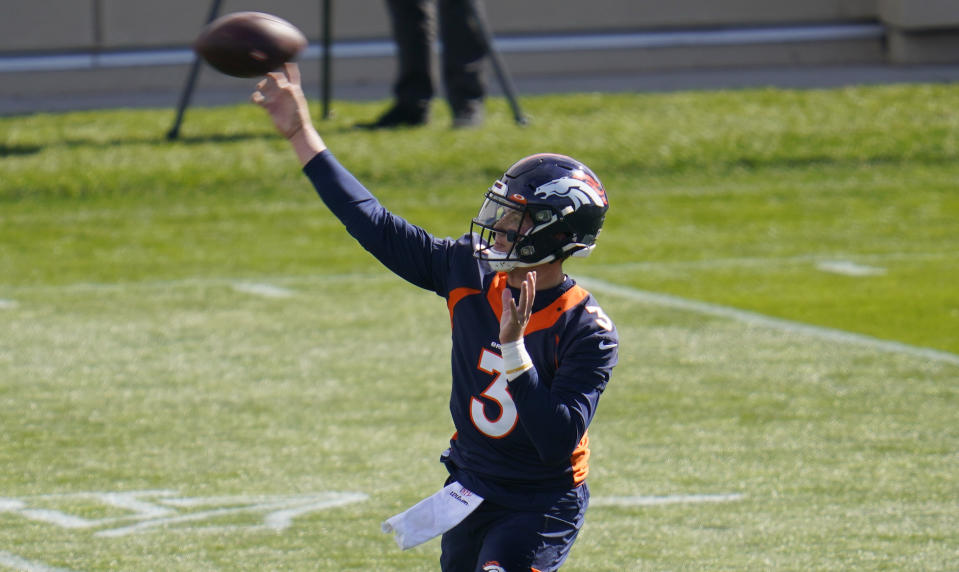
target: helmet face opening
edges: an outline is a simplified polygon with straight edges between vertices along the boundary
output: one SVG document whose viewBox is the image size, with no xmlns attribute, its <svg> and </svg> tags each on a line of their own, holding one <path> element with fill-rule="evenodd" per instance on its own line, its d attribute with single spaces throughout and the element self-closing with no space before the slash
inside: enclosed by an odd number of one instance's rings
<svg viewBox="0 0 959 572">
<path fill-rule="evenodd" d="M 521 245 L 522 240 L 533 228 L 532 218 L 527 211 L 526 205 L 506 197 L 506 185 L 497 180 L 487 193 L 479 212 L 472 221 L 471 232 L 475 257 L 489 262 L 493 270 L 506 271 L 519 266 L 530 265 L 528 260 L 524 261 L 521 256 L 523 249 Z"/>
<path fill-rule="evenodd" d="M 604 187 L 588 167 L 567 156 L 551 154 L 536 154 L 518 161 L 486 192 L 484 202 L 470 227 L 475 258 L 488 262 L 493 270 L 504 271 L 543 264 L 573 256 L 587 256 L 592 250 L 603 223 L 608 205 Z"/>
</svg>

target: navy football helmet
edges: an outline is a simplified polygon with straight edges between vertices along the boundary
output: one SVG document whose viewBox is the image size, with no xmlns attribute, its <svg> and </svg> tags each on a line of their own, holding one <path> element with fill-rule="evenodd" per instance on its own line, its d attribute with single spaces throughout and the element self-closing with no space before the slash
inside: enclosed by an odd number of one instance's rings
<svg viewBox="0 0 959 572">
<path fill-rule="evenodd" d="M 477 216 L 472 220 L 471 229 L 474 257 L 488 262 L 493 270 L 508 271 L 514 268 L 534 266 L 573 256 L 587 256 L 593 249 L 608 209 L 608 203 L 604 187 L 596 175 L 583 163 L 564 155 L 544 153 L 529 156 L 513 164 L 486 193 L 484 202 Z"/>
</svg>

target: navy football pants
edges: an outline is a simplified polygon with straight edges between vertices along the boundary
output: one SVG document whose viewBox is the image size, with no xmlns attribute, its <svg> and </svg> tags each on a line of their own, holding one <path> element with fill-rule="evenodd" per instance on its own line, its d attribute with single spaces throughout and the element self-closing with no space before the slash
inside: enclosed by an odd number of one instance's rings
<svg viewBox="0 0 959 572">
<path fill-rule="evenodd" d="M 545 512 L 529 512 L 517 511 L 485 501 L 461 523 L 442 536 L 441 568 L 443 572 L 529 572 L 533 570 L 548 572 L 558 570 L 567 557 L 582 524 L 589 498 L 588 487 L 584 484 L 567 493 Z"/>
</svg>

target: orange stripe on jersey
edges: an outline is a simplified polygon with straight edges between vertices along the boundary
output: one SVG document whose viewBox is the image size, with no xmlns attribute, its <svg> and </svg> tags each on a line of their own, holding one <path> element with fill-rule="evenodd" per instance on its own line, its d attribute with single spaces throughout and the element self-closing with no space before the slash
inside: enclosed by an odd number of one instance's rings
<svg viewBox="0 0 959 572">
<path fill-rule="evenodd" d="M 455 305 L 464 298 L 468 296 L 480 293 L 480 290 L 463 287 L 455 289 L 449 293 L 448 302 L 448 309 L 450 314 L 451 324 Z"/>
<path fill-rule="evenodd" d="M 579 443 L 571 455 L 571 464 L 573 471 L 573 478 L 574 486 L 578 486 L 584 482 L 588 474 L 589 470 L 588 461 L 590 456 L 588 430 L 583 436 Z"/>
<path fill-rule="evenodd" d="M 525 331 L 525 335 L 541 330 L 549 328 L 555 324 L 563 313 L 573 308 L 590 295 L 585 289 L 578 286 L 573 286 L 549 306 L 540 310 L 532 315 L 529 323 Z"/>
<path fill-rule="evenodd" d="M 526 335 L 548 328 L 554 325 L 563 313 L 571 309 L 588 297 L 589 293 L 578 285 L 574 285 L 550 305 L 536 312 L 532 315 L 525 331 Z M 502 292 L 507 286 L 507 273 L 498 273 L 491 283 L 487 296 L 488 301 L 496 316 L 500 317 L 503 311 L 502 298 Z"/>
</svg>

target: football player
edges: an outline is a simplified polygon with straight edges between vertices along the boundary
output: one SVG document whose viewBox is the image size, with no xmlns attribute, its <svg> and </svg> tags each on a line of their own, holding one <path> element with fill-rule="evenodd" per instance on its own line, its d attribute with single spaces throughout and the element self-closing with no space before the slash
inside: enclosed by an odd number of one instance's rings
<svg viewBox="0 0 959 572">
<path fill-rule="evenodd" d="M 564 562 L 581 527 L 590 495 L 586 483 L 589 454 L 588 428 L 617 360 L 618 342 L 616 327 L 593 297 L 563 272 L 566 259 L 591 253 L 609 207 L 604 187 L 589 167 L 569 157 L 555 154 L 534 154 L 515 163 L 489 189 L 469 232 L 457 239 L 441 239 L 391 213 L 333 157 L 312 124 L 295 63 L 259 82 L 251 98 L 268 112 L 277 130 L 290 142 L 321 199 L 360 244 L 397 275 L 446 299 L 452 327 L 452 384 L 450 408 L 456 431 L 442 457 L 457 501 L 474 500 L 467 513 L 426 536 L 442 534 L 441 568 L 447 572 L 556 570 Z"/>
</svg>

